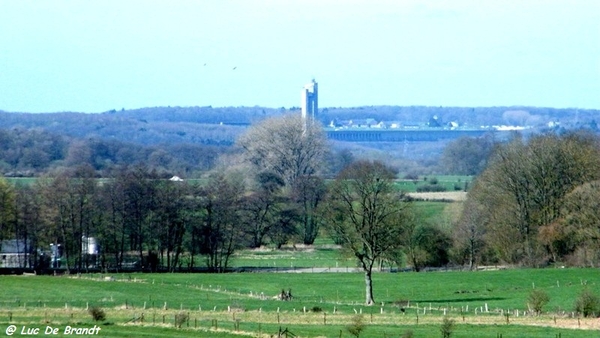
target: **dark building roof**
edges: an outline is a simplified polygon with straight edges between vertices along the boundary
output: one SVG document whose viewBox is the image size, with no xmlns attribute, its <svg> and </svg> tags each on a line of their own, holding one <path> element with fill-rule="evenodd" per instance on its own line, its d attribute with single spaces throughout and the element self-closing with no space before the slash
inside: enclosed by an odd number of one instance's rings
<svg viewBox="0 0 600 338">
<path fill-rule="evenodd" d="M 9 254 L 24 253 L 26 249 L 31 252 L 32 250 L 31 246 L 25 244 L 29 244 L 22 240 L 10 239 L 12 240 L 4 240 L 0 241 L 0 254 Z"/>
</svg>

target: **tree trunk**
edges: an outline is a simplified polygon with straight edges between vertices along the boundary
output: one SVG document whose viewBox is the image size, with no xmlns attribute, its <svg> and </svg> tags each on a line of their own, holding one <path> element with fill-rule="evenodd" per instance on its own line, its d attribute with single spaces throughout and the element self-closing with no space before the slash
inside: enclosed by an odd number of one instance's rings
<svg viewBox="0 0 600 338">
<path fill-rule="evenodd" d="M 471 239 L 469 242 L 469 271 L 471 271 L 474 269 L 475 253 L 475 245 L 473 240 Z"/>
<path fill-rule="evenodd" d="M 374 302 L 373 296 L 372 277 L 372 271 L 370 270 L 366 270 L 365 273 L 366 296 L 366 305 L 372 305 Z"/>
</svg>

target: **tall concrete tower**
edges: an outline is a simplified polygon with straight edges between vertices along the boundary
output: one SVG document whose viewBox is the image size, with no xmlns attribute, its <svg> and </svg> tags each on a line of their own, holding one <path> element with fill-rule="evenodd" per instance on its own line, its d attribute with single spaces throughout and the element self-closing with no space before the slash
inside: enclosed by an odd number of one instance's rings
<svg viewBox="0 0 600 338">
<path fill-rule="evenodd" d="M 302 117 L 306 124 L 310 120 L 316 119 L 318 112 L 318 85 L 313 78 L 310 84 L 305 85 L 302 91 L 302 106 L 301 104 L 302 112 Z"/>
</svg>

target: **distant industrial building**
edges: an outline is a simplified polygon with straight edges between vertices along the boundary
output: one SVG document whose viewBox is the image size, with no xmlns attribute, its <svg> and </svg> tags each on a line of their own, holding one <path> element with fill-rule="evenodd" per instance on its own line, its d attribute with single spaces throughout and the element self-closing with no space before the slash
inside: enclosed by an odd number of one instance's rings
<svg viewBox="0 0 600 338">
<path fill-rule="evenodd" d="M 302 89 L 301 97 L 302 97 L 301 105 L 302 113 L 302 117 L 304 121 L 311 120 L 316 120 L 318 113 L 318 85 L 314 79 L 308 84 Z"/>
</svg>

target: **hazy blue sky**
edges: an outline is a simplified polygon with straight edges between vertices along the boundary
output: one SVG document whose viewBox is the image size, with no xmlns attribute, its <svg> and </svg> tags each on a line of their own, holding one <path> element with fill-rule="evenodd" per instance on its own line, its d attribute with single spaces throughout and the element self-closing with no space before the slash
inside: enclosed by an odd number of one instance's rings
<svg viewBox="0 0 600 338">
<path fill-rule="evenodd" d="M 154 106 L 251 106 L 284 107 L 299 106 L 301 88 L 314 77 L 319 83 L 321 107 L 375 105 L 487 106 L 500 105 L 528 105 L 558 107 L 600 108 L 600 0 L 443 1 L 292 0 L 138 1 L 44 1 L 0 0 L 0 110 L 30 112 L 74 111 L 93 112 Z"/>
</svg>

